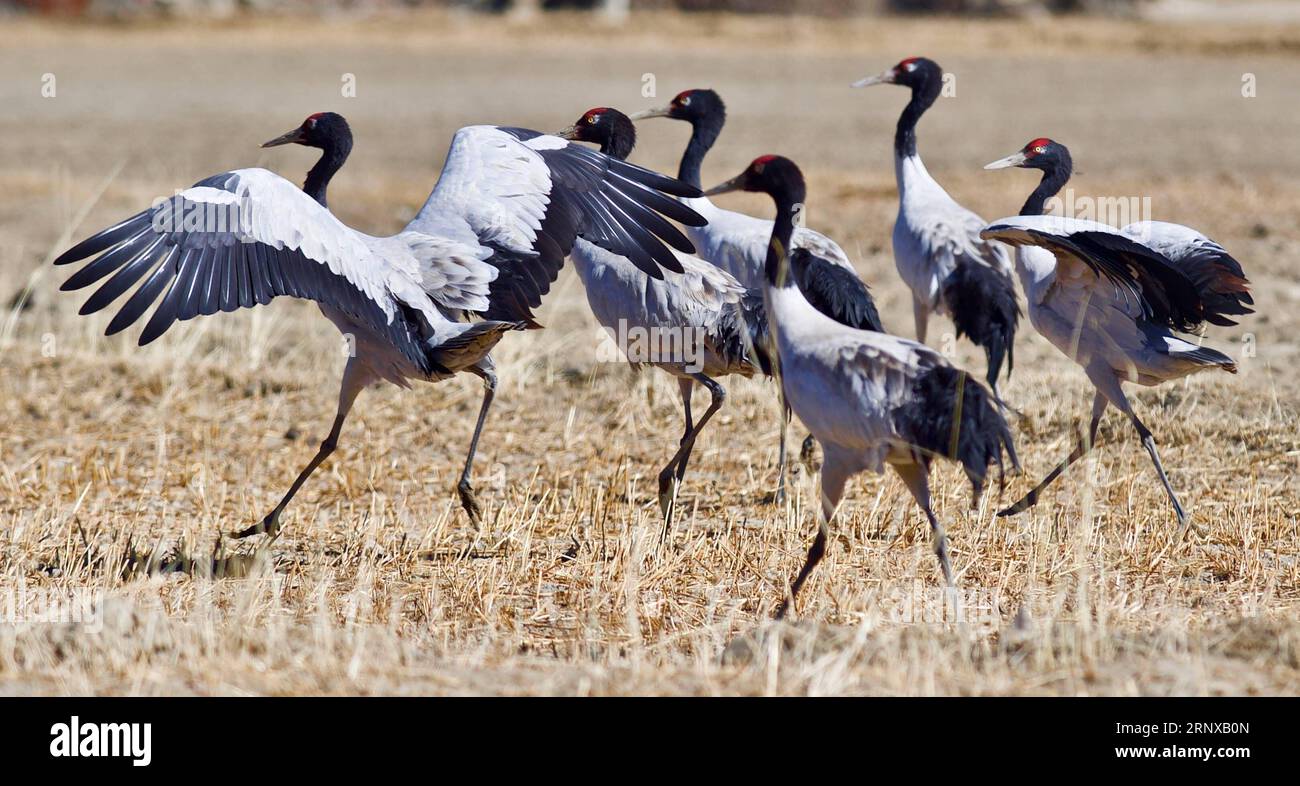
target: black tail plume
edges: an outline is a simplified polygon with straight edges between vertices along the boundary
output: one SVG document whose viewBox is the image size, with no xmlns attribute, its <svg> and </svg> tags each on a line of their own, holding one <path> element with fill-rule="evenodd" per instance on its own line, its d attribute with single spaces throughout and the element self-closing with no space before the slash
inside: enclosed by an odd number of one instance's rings
<svg viewBox="0 0 1300 786">
<path fill-rule="evenodd" d="M 998 465 L 1000 487 L 1003 481 L 1003 450 L 1007 452 L 1014 466 L 1019 469 L 1011 432 L 990 391 L 963 371 L 944 364 L 925 371 L 913 381 L 910 399 L 893 411 L 895 426 L 899 433 L 913 445 L 918 459 L 927 466 L 933 457 L 940 456 L 959 462 L 964 469 L 976 496 L 981 492 L 990 465 Z"/>
<path fill-rule="evenodd" d="M 1014 364 L 1014 340 L 1020 314 L 1013 283 L 1003 273 L 981 262 L 966 260 L 957 266 L 944 282 L 942 295 L 946 308 L 954 323 L 958 337 L 966 336 L 985 351 L 988 367 L 987 380 L 991 386 L 995 385 L 1005 358 L 1008 378 Z"/>
</svg>

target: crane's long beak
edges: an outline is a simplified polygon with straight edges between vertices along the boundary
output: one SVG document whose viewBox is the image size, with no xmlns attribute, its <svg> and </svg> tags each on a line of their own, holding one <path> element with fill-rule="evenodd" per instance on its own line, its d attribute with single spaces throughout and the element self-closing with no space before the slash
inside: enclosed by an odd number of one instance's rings
<svg viewBox="0 0 1300 786">
<path fill-rule="evenodd" d="M 578 127 L 574 125 L 552 133 L 552 135 L 568 140 L 578 140 Z"/>
<path fill-rule="evenodd" d="M 629 120 L 636 121 L 646 119 L 670 116 L 672 108 L 671 105 L 645 110 L 629 115 Z"/>
<path fill-rule="evenodd" d="M 306 140 L 300 127 L 295 129 L 262 144 L 261 148 L 268 148 L 293 143 L 301 143 Z"/>
<path fill-rule="evenodd" d="M 995 161 L 984 166 L 984 170 L 996 170 L 1006 168 L 1021 166 L 1026 162 L 1027 158 L 1023 151 L 1019 151 L 1009 156 Z"/>
<path fill-rule="evenodd" d="M 879 84 L 890 84 L 895 82 L 896 72 L 892 68 L 879 74 L 863 78 L 851 84 L 852 88 L 859 88 L 871 86 Z"/>
<path fill-rule="evenodd" d="M 745 181 L 745 175 L 743 174 L 704 191 L 704 196 L 712 196 L 744 189 Z"/>
</svg>

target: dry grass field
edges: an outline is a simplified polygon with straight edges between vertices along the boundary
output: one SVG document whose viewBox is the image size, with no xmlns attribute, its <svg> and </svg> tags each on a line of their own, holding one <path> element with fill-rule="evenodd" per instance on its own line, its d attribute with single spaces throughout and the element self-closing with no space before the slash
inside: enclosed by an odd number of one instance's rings
<svg viewBox="0 0 1300 786">
<path fill-rule="evenodd" d="M 1299 28 L 1160 27 L 1117 22 L 798 21 L 647 16 L 618 32 L 563 15 L 524 30 L 499 21 L 430 15 L 387 20 L 88 27 L 5 20 L 0 27 L 0 605 L 18 611 L 0 626 L 0 694 L 1296 694 L 1300 685 L 1300 345 Z M 1145 452 L 1113 409 L 1102 426 L 1102 445 L 1024 516 L 997 520 L 997 485 L 971 510 L 967 481 L 950 465 L 936 470 L 936 509 L 950 531 L 963 614 L 944 606 L 925 522 L 896 478 L 864 476 L 852 481 L 826 560 L 805 589 L 796 622 L 768 622 L 815 528 L 815 474 L 798 467 L 787 507 L 766 503 L 775 483 L 776 407 L 769 383 L 729 380 L 730 400 L 698 445 L 672 535 L 660 543 L 654 475 L 675 447 L 681 424 L 674 385 L 663 375 L 597 361 L 597 330 L 576 277 L 566 270 L 541 313 L 547 330 L 508 336 L 496 353 L 502 384 L 480 454 L 478 484 L 489 522 L 476 532 L 453 493 L 478 404 L 478 380 L 365 391 L 334 455 L 288 509 L 286 532 L 267 550 L 220 535 L 261 519 L 328 431 L 343 359 L 337 332 L 307 303 L 293 302 L 181 324 L 143 350 L 131 335 L 103 338 L 108 315 L 76 316 L 84 296 L 56 292 L 66 273 L 48 262 L 73 241 L 215 171 L 262 164 L 298 182 L 316 156 L 303 148 L 257 148 L 313 111 L 335 109 L 352 120 L 357 149 L 331 189 L 331 207 L 349 224 L 377 235 L 401 228 L 434 183 L 451 132 L 476 121 L 558 129 L 592 105 L 644 109 L 643 74 L 654 74 L 659 104 L 686 87 L 714 86 L 729 103 L 729 123 L 704 178 L 727 179 L 758 153 L 785 153 L 810 175 L 809 222 L 839 239 L 874 289 L 890 329 L 911 336 L 909 297 L 894 270 L 888 237 L 896 206 L 890 134 L 906 96 L 901 89 L 848 90 L 848 82 L 916 53 L 932 56 L 957 77 L 957 90 L 921 121 L 920 148 L 932 173 L 961 201 L 989 219 L 1015 212 L 1036 180 L 1028 172 L 982 172 L 981 166 L 1044 134 L 1072 147 L 1076 194 L 1150 197 L 1153 217 L 1195 225 L 1229 247 L 1253 279 L 1258 312 L 1233 329 L 1211 329 L 1207 342 L 1239 359 L 1241 370 L 1133 392 L 1194 523 L 1182 541 Z M 1001 502 L 1010 502 L 1066 453 L 1091 396 L 1083 375 L 1024 322 L 1006 397 L 1026 416 L 1013 424 L 1028 476 L 1010 480 Z M 643 124 L 636 162 L 672 172 L 689 129 L 664 119 Z M 91 626 L 23 617 L 24 604 L 82 593 L 102 612 Z M 741 195 L 722 204 L 766 214 L 771 203 Z M 982 375 L 984 360 L 962 341 L 956 358 Z M 343 74 L 355 74 L 357 97 L 340 97 Z M 1257 97 L 1242 97 L 1245 74 L 1254 74 Z M 41 97 L 47 73 L 56 78 L 56 97 Z M 930 343 L 952 329 L 940 319 Z"/>
</svg>

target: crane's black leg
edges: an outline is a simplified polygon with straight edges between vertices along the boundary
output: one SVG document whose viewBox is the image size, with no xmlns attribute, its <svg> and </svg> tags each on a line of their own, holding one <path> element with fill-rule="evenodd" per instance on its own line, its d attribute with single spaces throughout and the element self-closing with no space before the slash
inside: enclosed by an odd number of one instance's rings
<svg viewBox="0 0 1300 786">
<path fill-rule="evenodd" d="M 1023 498 L 1011 506 L 1000 511 L 997 516 L 1004 517 L 1020 513 L 1036 504 L 1042 492 L 1071 465 L 1086 454 L 1095 443 L 1099 423 L 1109 401 L 1099 388 L 1095 393 L 1087 438 L 1080 434 L 1078 443 L 1064 461 L 1059 464 L 1036 486 Z"/>
<path fill-rule="evenodd" d="M 266 533 L 275 536 L 280 529 L 280 518 L 284 510 L 304 483 L 321 463 L 333 453 L 348 413 L 360 391 L 376 378 L 367 371 L 358 366 L 354 358 L 349 360 L 345 368 L 339 396 L 338 409 L 331 430 L 314 457 L 300 473 L 280 502 L 261 522 L 232 534 L 232 538 L 243 538 L 258 534 Z"/>
<path fill-rule="evenodd" d="M 787 467 L 787 444 L 788 430 L 792 416 L 792 411 L 782 390 L 780 397 L 781 409 L 781 425 L 779 441 L 778 466 L 778 482 L 773 501 L 777 505 L 783 505 L 786 499 Z"/>
<path fill-rule="evenodd" d="M 679 389 L 683 404 L 684 416 L 684 428 L 682 436 L 679 441 L 679 449 L 687 444 L 694 426 L 691 404 L 695 382 L 689 378 L 679 379 Z M 684 476 L 691 452 L 688 450 L 676 467 L 674 475 L 678 485 Z"/>
<path fill-rule="evenodd" d="M 497 382 L 493 364 L 489 357 L 485 356 L 481 361 L 465 369 L 481 378 L 484 384 L 483 398 L 462 473 L 457 486 L 458 494 L 463 507 L 477 528 L 482 528 L 482 513 L 471 482 L 473 463 L 482 431 L 491 405 L 494 399 Z"/>
<path fill-rule="evenodd" d="M 1152 433 L 1141 421 L 1134 412 L 1129 401 L 1117 384 L 1111 394 L 1111 402 L 1119 409 L 1127 415 L 1138 434 L 1143 446 L 1148 453 L 1155 467 L 1160 480 L 1174 508 L 1179 527 L 1178 531 L 1180 535 L 1185 531 L 1189 520 L 1167 476 L 1159 456 Z"/>
<path fill-rule="evenodd" d="M 1143 445 L 1151 457 L 1161 481 L 1174 508 L 1179 526 L 1179 534 L 1185 531 L 1189 521 L 1187 515 L 1182 507 L 1162 465 L 1152 434 L 1134 414 L 1130 419 L 1141 439 Z"/>
<path fill-rule="evenodd" d="M 696 439 L 707 423 L 725 401 L 727 391 L 718 382 L 701 373 L 691 374 L 693 379 L 709 389 L 711 396 L 710 404 L 698 422 L 684 435 L 678 450 L 659 474 L 659 505 L 665 521 L 665 533 L 670 525 L 672 509 L 675 501 L 676 491 L 675 479 L 679 484 L 682 476 L 674 474 L 676 467 L 688 460 Z"/>
<path fill-rule="evenodd" d="M 996 383 L 997 374 L 991 370 L 989 375 L 991 379 L 989 383 L 996 404 L 1001 414 L 1005 417 L 1008 412 L 1022 418 L 1023 414 L 1006 404 L 1002 399 Z M 1017 455 L 1013 441 L 1007 441 L 1006 448 L 1012 467 L 1011 474 L 1018 476 L 1024 473 Z M 1002 363 L 999 359 L 998 366 Z"/>
<path fill-rule="evenodd" d="M 849 474 L 844 463 L 834 456 L 829 454 L 824 459 L 820 483 L 822 500 L 822 514 L 819 520 L 818 531 L 808 552 L 804 563 L 790 587 L 790 593 L 783 601 L 776 613 L 776 619 L 783 619 L 794 604 L 796 597 L 812 571 L 824 556 L 830 526 L 843 493 Z"/>
<path fill-rule="evenodd" d="M 946 585 L 953 587 L 953 576 L 946 533 L 943 527 L 932 510 L 930 493 L 928 486 L 928 470 L 924 465 L 917 463 L 892 465 L 926 515 L 931 528 L 934 551 L 939 561 Z"/>
</svg>

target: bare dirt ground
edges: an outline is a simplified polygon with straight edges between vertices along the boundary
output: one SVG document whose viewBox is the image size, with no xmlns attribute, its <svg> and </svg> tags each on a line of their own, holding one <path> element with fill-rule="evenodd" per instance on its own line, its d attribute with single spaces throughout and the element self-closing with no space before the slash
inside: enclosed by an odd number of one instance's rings
<svg viewBox="0 0 1300 786">
<path fill-rule="evenodd" d="M 1277 694 L 1300 688 L 1299 411 L 1300 257 L 1297 29 L 1157 26 L 1110 22 L 966 23 L 927 20 L 830 22 L 647 16 L 616 32 L 563 16 L 529 29 L 458 17 L 420 16 L 389 20 L 89 28 L 7 20 L 0 31 L 0 600 L 21 613 L 0 627 L 0 692 L 148 694 L 435 693 L 552 694 Z M 491 523 L 476 533 L 452 493 L 479 399 L 477 380 L 365 392 L 335 455 L 290 507 L 285 535 L 257 559 L 250 543 L 217 547 L 219 535 L 257 520 L 273 505 L 329 427 L 342 358 L 337 334 L 309 304 L 292 302 L 183 324 L 143 351 L 130 335 L 104 339 L 108 315 L 76 316 L 83 297 L 55 291 L 65 275 L 48 261 L 73 241 L 213 172 L 263 164 L 298 182 L 315 154 L 298 148 L 257 149 L 313 111 L 336 109 L 351 120 L 358 144 L 330 195 L 342 219 L 372 234 L 400 229 L 434 183 L 450 133 L 477 121 L 557 129 L 593 105 L 642 109 L 688 87 L 713 86 L 728 100 L 730 121 L 704 177 L 721 181 L 761 152 L 784 153 L 802 164 L 810 178 L 809 222 L 839 239 L 873 287 L 892 330 L 911 336 L 910 308 L 888 247 L 896 200 L 889 140 L 906 94 L 893 87 L 851 92 L 848 82 L 914 54 L 929 54 L 957 76 L 956 91 L 922 121 L 919 144 L 930 169 L 958 199 L 990 219 L 1015 212 L 1034 182 L 1030 174 L 979 169 L 1040 135 L 1068 143 L 1077 161 L 1076 194 L 1151 197 L 1152 217 L 1192 224 L 1227 245 L 1254 280 L 1258 313 L 1207 340 L 1240 360 L 1241 370 L 1134 393 L 1195 524 L 1183 542 L 1145 453 L 1113 411 L 1102 427 L 1102 446 L 1026 515 L 996 520 L 997 488 L 972 510 L 966 480 L 949 466 L 935 472 L 937 511 L 949 526 L 966 618 L 945 615 L 924 522 L 897 480 L 864 475 L 851 484 L 828 558 L 804 591 L 797 625 L 768 624 L 815 526 L 815 476 L 800 467 L 787 508 L 765 504 L 775 483 L 776 417 L 771 385 L 731 380 L 729 402 L 698 446 L 673 535 L 660 546 L 653 480 L 681 429 L 674 387 L 662 376 L 596 360 L 597 332 L 576 278 L 566 270 L 541 314 L 548 330 L 509 337 L 496 352 L 503 384 L 482 445 L 478 483 Z M 1090 399 L 1082 373 L 1024 324 L 1006 396 L 1026 417 L 1015 424 L 1022 457 L 1034 479 L 1063 456 Z M 103 614 L 91 626 L 24 619 L 22 602 L 90 592 Z M 636 161 L 673 172 L 688 128 L 662 119 L 643 124 Z M 982 375 L 983 359 L 962 342 L 956 357 Z M 736 197 L 727 206 L 766 213 L 765 201 Z M 339 96 L 344 74 L 356 75 L 356 98 Z M 1012 480 L 1003 501 L 1026 491 L 1028 477 Z M 658 99 L 643 98 L 644 74 L 654 75 Z M 41 97 L 49 73 L 57 96 Z"/>
</svg>

